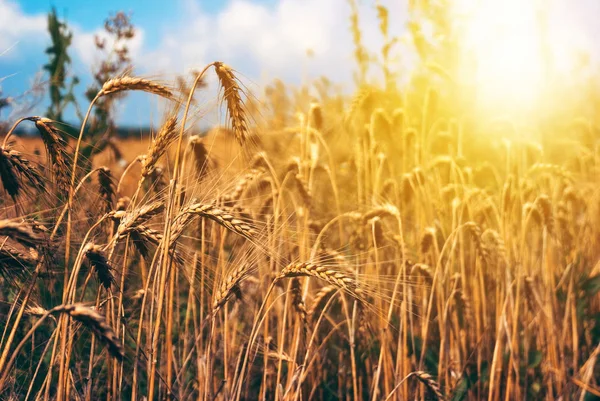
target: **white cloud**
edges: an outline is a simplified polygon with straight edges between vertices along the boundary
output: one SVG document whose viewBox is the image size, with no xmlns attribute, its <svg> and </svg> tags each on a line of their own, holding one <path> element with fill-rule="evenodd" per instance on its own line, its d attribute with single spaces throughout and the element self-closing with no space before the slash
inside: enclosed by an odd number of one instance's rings
<svg viewBox="0 0 600 401">
<path fill-rule="evenodd" d="M 143 64 L 152 66 L 155 70 L 149 72 L 178 73 L 200 67 L 212 61 L 221 60 L 231 65 L 251 80 L 258 79 L 261 74 L 269 79 L 276 77 L 298 82 L 306 74 L 311 76 L 324 75 L 334 77 L 336 81 L 349 81 L 354 67 L 352 53 L 354 49 L 349 28 L 349 18 L 350 10 L 346 0 L 281 0 L 272 6 L 257 4 L 249 0 L 233 0 L 215 15 L 209 15 L 192 2 L 187 2 L 186 20 L 166 31 L 161 42 L 143 57 Z M 366 47 L 370 49 L 378 49 L 382 45 L 373 1 L 361 2 L 360 10 L 361 28 Z M 401 1 L 385 2 L 390 9 L 390 28 L 395 35 L 403 32 L 407 13 Z M 306 50 L 312 50 L 313 56 L 309 61 Z"/>
<path fill-rule="evenodd" d="M 25 13 L 16 2 L 9 0 L 0 0 L 0 54 L 3 58 L 12 60 L 23 59 L 29 54 L 42 54 L 44 48 L 48 46 L 50 41 L 47 31 L 47 13 L 30 15 Z M 113 44 L 103 28 L 98 28 L 92 31 L 87 31 L 76 23 L 69 21 L 67 26 L 73 33 L 73 41 L 70 53 L 73 60 L 82 64 L 88 69 L 100 60 L 100 55 L 95 46 L 95 35 L 107 40 L 106 45 L 109 49 Z M 144 41 L 144 29 L 136 26 L 136 36 L 127 43 L 132 59 L 136 60 L 141 58 Z"/>
<path fill-rule="evenodd" d="M 15 59 L 22 56 L 23 52 L 23 48 L 33 45 L 37 46 L 43 43 L 45 39 L 44 35 L 47 23 L 45 15 L 26 15 L 17 4 L 9 0 L 0 0 L 0 52 L 3 58 Z"/>
<path fill-rule="evenodd" d="M 203 9 L 201 0 L 171 0 L 182 2 L 184 10 L 179 20 L 162 24 L 158 22 L 152 26 L 141 26 L 134 20 L 137 30 L 135 38 L 128 44 L 137 74 L 160 76 L 167 80 L 178 74 L 199 69 L 213 61 L 223 61 L 235 68 L 244 83 L 253 91 L 277 78 L 292 83 L 298 83 L 307 77 L 328 76 L 333 82 L 350 84 L 355 66 L 353 56 L 354 47 L 349 27 L 350 9 L 346 0 L 279 0 L 268 5 L 249 0 L 232 0 L 224 3 L 220 10 L 208 12 Z M 0 53 L 9 46 L 19 43 L 17 51 L 11 50 L 13 56 L 23 63 L 33 54 L 41 55 L 50 42 L 46 30 L 46 14 L 26 15 L 14 0 L 0 0 Z M 101 58 L 95 47 L 95 34 L 106 37 L 103 26 L 83 27 L 75 21 L 69 21 L 69 27 L 73 32 L 73 43 L 70 53 L 73 63 L 73 73 L 84 80 L 82 88 L 90 75 L 90 70 Z M 382 42 L 378 29 L 374 0 L 359 0 L 360 23 L 365 47 L 372 51 L 380 49 Z M 406 1 L 383 0 L 390 12 L 390 29 L 394 36 L 403 32 L 406 18 Z M 160 39 L 156 42 L 148 42 L 144 29 L 158 30 Z M 306 56 L 309 49 L 313 57 Z M 27 48 L 23 43 L 32 43 Z"/>
<path fill-rule="evenodd" d="M 272 5 L 258 4 L 250 0 L 233 0 L 226 3 L 216 14 L 205 12 L 198 0 L 182 0 L 185 12 L 181 22 L 152 29 L 162 29 L 164 33 L 159 43 L 149 43 L 145 41 L 144 28 L 138 25 L 135 38 L 127 44 L 138 72 L 146 74 L 164 74 L 168 76 L 200 68 L 212 61 L 219 60 L 226 62 L 251 81 L 259 80 L 262 75 L 268 82 L 276 77 L 295 82 L 306 76 L 328 75 L 338 81 L 349 81 L 354 67 L 352 56 L 353 45 L 349 27 L 349 7 L 346 0 L 280 0 Z M 23 58 L 29 45 L 41 51 L 48 44 L 46 14 L 26 15 L 14 0 L 0 0 L 0 53 L 13 46 L 3 57 Z M 95 47 L 95 35 L 107 36 L 102 27 L 85 30 L 75 22 L 69 22 L 69 27 L 73 32 L 73 44 L 71 55 L 79 73 L 85 73 L 101 59 Z M 373 1 L 362 1 L 360 7 L 361 27 L 366 48 L 375 49 L 382 46 Z M 386 4 L 390 9 L 391 30 L 396 34 L 404 30 L 405 8 L 401 2 L 389 0 Z M 306 56 L 309 49 L 313 55 L 311 59 Z"/>
<path fill-rule="evenodd" d="M 103 29 L 99 28 L 92 32 L 83 31 L 80 27 L 76 26 L 73 29 L 73 40 L 72 44 L 76 56 L 85 66 L 89 67 L 95 65 L 101 61 L 102 54 L 97 49 L 95 44 L 96 42 L 95 38 L 96 36 L 101 40 L 105 41 L 106 49 L 111 49 L 114 44 L 114 39 Z M 142 50 L 144 42 L 144 30 L 136 26 L 136 32 L 134 37 L 127 42 L 130 57 L 135 61 L 142 56 Z"/>
</svg>

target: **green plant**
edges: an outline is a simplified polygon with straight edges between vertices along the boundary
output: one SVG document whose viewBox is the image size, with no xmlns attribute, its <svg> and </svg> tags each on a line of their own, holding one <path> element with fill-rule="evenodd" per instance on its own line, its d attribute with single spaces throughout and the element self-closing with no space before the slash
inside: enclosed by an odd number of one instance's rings
<svg viewBox="0 0 600 401">
<path fill-rule="evenodd" d="M 44 65 L 44 70 L 48 72 L 49 76 L 48 85 L 49 86 L 50 104 L 46 113 L 47 117 L 58 122 L 64 122 L 63 114 L 67 106 L 72 103 L 78 114 L 80 114 L 77 106 L 77 102 L 73 92 L 74 88 L 79 82 L 79 78 L 73 75 L 68 83 L 69 69 L 71 63 L 71 59 L 68 53 L 69 48 L 72 43 L 72 39 L 73 35 L 65 22 L 59 20 L 54 7 L 47 17 L 48 24 L 47 28 L 51 39 L 51 45 L 46 49 L 46 53 L 49 57 L 48 64 Z"/>
</svg>

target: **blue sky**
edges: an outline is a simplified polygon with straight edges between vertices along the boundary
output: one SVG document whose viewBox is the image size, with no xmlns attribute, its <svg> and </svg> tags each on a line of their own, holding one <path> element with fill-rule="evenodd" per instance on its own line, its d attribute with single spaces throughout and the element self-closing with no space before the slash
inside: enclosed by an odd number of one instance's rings
<svg viewBox="0 0 600 401">
<path fill-rule="evenodd" d="M 71 52 L 74 73 L 82 79 L 78 93 L 83 93 L 90 80 L 90 68 L 99 60 L 93 46 L 94 34 L 101 32 L 104 20 L 109 14 L 120 10 L 130 12 L 138 33 L 130 47 L 137 74 L 171 80 L 177 75 L 201 68 L 209 62 L 220 60 L 232 65 L 239 73 L 249 89 L 257 93 L 276 77 L 294 85 L 324 75 L 345 86 L 352 86 L 353 46 L 349 26 L 349 9 L 347 0 L 109 0 L 102 1 L 80 0 L 0 0 L 0 87 L 5 95 L 14 96 L 26 90 L 32 79 L 46 61 L 44 50 L 50 42 L 46 30 L 46 14 L 54 5 L 60 17 L 66 20 L 75 34 Z M 543 0 L 545 5 L 554 2 L 551 29 L 556 37 L 569 44 L 576 44 L 596 56 L 600 55 L 599 41 L 600 33 L 600 0 Z M 150 114 L 160 114 L 160 110 L 147 96 L 137 95 L 129 98 L 119 109 L 119 121 L 124 124 L 143 124 L 148 122 Z M 381 47 L 375 8 L 376 0 L 358 0 L 364 42 L 368 48 L 375 50 Z M 407 0 L 378 0 L 390 9 L 390 27 L 394 35 L 402 36 L 406 33 Z M 411 45 L 404 39 L 400 48 L 403 53 L 397 54 L 400 65 L 410 59 Z M 477 0 L 492 5 L 515 3 L 520 7 L 528 0 Z M 488 51 L 500 46 L 489 45 L 485 55 L 489 62 L 504 55 Z M 482 20 L 479 25 L 492 25 L 493 21 Z M 308 48 L 315 54 L 309 59 L 306 55 Z M 510 16 L 505 23 L 515 25 Z M 520 33 L 513 30 L 513 37 L 519 38 Z M 457 3 L 467 3 L 472 0 L 456 0 Z M 45 108 L 43 104 L 37 112 L 42 114 Z M 528 35 L 524 28 L 522 35 Z"/>
<path fill-rule="evenodd" d="M 105 16 L 118 11 L 124 11 L 131 14 L 135 23 L 142 27 L 150 27 L 158 24 L 159 29 L 146 29 L 146 37 L 149 42 L 156 42 L 160 40 L 161 30 L 166 26 L 179 23 L 186 10 L 183 2 L 175 0 L 166 2 L 162 0 L 105 0 L 101 1 L 85 0 L 22 0 L 18 2 L 25 14 L 33 14 L 46 13 L 51 7 L 55 7 L 60 16 L 68 21 L 77 23 L 84 27 L 95 28 L 99 26 Z M 202 0 L 197 3 L 206 12 L 213 15 L 226 6 L 227 0 Z M 266 4 L 273 3 L 273 0 L 264 0 L 255 2 Z"/>
<path fill-rule="evenodd" d="M 68 21 L 77 23 L 84 27 L 93 28 L 97 27 L 101 22 L 103 17 L 120 10 L 131 13 L 135 21 L 142 26 L 149 26 L 162 19 L 166 23 L 173 23 L 177 21 L 177 16 L 181 11 L 176 7 L 164 7 L 165 2 L 158 0 L 138 0 L 126 2 L 119 0 L 89 1 L 82 1 L 83 6 L 76 6 L 77 2 L 70 0 L 30 0 L 18 2 L 21 6 L 22 11 L 27 14 L 37 14 L 47 12 L 51 7 L 55 7 L 59 15 Z M 148 30 L 148 40 L 158 40 L 160 35 L 158 31 L 152 30 Z M 214 2 L 207 2 L 213 8 L 218 5 Z"/>
<path fill-rule="evenodd" d="M 120 10 L 131 13 L 133 22 L 138 29 L 137 37 L 130 46 L 137 74 L 163 78 L 168 81 L 180 74 L 201 68 L 209 62 L 220 60 L 234 66 L 249 89 L 259 91 L 276 77 L 296 85 L 308 77 L 335 74 L 338 82 L 350 83 L 352 71 L 352 43 L 348 27 L 349 8 L 346 0 L 233 0 L 229 1 L 209 0 L 130 0 L 83 1 L 71 0 L 0 0 L 0 80 L 0 85 L 6 97 L 23 92 L 46 61 L 44 50 L 50 41 L 45 30 L 47 12 L 54 6 L 60 18 L 65 19 L 74 33 L 74 42 L 70 52 L 73 63 L 73 73 L 83 80 L 79 87 L 81 94 L 90 80 L 90 67 L 99 60 L 93 46 L 94 34 L 102 31 L 104 19 L 110 14 Z M 134 96 L 134 101 L 126 101 L 120 111 L 120 120 L 126 124 L 136 124 L 148 116 L 148 96 Z M 373 21 L 365 29 L 365 37 L 370 40 L 378 35 L 373 4 L 360 5 Z M 309 61 L 305 53 L 310 48 L 315 56 Z M 40 107 L 39 114 L 46 108 Z"/>
</svg>

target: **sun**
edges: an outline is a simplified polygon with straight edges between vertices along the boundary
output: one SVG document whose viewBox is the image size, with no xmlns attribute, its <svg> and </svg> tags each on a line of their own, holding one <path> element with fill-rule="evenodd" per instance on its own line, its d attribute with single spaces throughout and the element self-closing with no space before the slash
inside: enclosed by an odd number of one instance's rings
<svg viewBox="0 0 600 401">
<path fill-rule="evenodd" d="M 477 102 L 481 106 L 497 110 L 520 110 L 536 108 L 544 97 L 558 74 L 567 74 L 575 59 L 572 36 L 574 31 L 566 19 L 558 17 L 558 1 L 512 0 L 461 0 L 456 3 L 456 11 L 462 18 L 460 38 L 463 51 L 464 77 L 470 80 L 476 90 Z"/>
</svg>

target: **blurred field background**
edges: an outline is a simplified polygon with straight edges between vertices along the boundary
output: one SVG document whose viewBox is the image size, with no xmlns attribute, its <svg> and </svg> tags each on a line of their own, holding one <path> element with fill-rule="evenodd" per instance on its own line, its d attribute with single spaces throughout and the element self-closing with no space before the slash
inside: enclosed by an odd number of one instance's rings
<svg viewBox="0 0 600 401">
<path fill-rule="evenodd" d="M 58 8 L 0 0 L 0 191 L 0 399 L 13 400 L 522 400 L 600 400 L 600 108 L 599 51 L 593 23 L 600 10 L 594 1 L 452 1 L 446 0 L 301 2 L 285 0 L 271 4 L 245 1 L 182 5 L 191 17 L 159 41 L 151 26 L 138 27 L 125 1 L 107 16 L 73 11 L 82 21 L 68 19 L 66 2 Z M 141 53 L 148 38 L 157 39 L 158 50 Z M 212 20 L 201 13 L 212 7 L 222 7 Z M 28 67 L 19 67 L 13 52 L 21 52 Z M 83 22 L 91 19 L 100 27 L 92 34 Z M 180 3 L 169 9 L 162 3 L 165 22 Z M 18 32 L 37 37 L 18 42 Z M 205 60 L 209 54 L 229 56 L 223 59 Z M 142 9 L 141 20 L 156 11 Z M 36 54 L 30 46 L 44 42 Z"/>
</svg>

